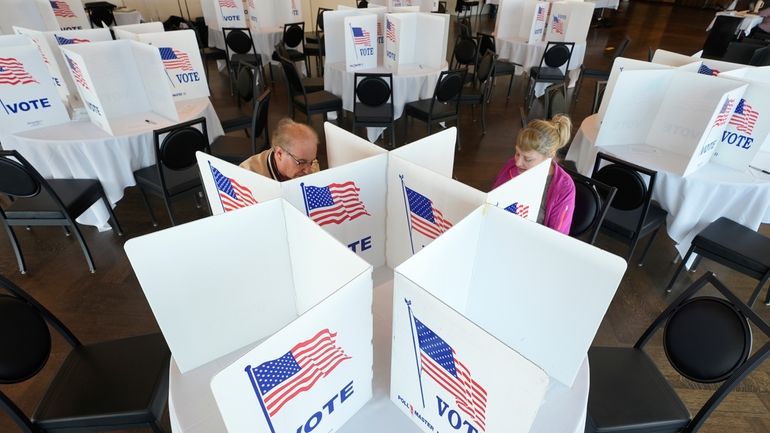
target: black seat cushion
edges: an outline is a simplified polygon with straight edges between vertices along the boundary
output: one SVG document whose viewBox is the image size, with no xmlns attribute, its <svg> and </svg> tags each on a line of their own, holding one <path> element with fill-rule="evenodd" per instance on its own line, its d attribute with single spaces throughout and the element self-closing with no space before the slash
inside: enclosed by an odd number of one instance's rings
<svg viewBox="0 0 770 433">
<path fill-rule="evenodd" d="M 356 101 L 354 109 L 355 118 L 356 122 L 365 123 L 371 122 L 378 123 L 390 123 L 392 120 L 391 113 L 393 113 L 392 104 L 388 103 L 377 106 L 370 106 Z"/>
<path fill-rule="evenodd" d="M 693 239 L 692 244 L 698 249 L 704 250 L 755 271 L 759 274 L 765 274 L 770 268 L 770 239 L 752 230 L 725 217 L 721 217 L 712 223 L 703 230 Z"/>
<path fill-rule="evenodd" d="M 287 49 L 286 52 L 288 55 L 288 59 L 294 61 L 302 60 L 305 58 L 305 54 L 295 49 Z"/>
<path fill-rule="evenodd" d="M 46 430 L 66 427 L 113 426 L 154 420 L 165 404 L 168 382 L 170 352 L 161 334 L 152 334 L 78 347 L 74 349 L 63 363 L 32 418 L 36 424 Z"/>
<path fill-rule="evenodd" d="M 615 208 L 610 208 L 607 213 L 602 227 L 616 233 L 625 238 L 631 239 L 634 236 L 640 215 L 641 208 L 629 211 L 619 210 Z M 667 212 L 654 203 L 651 203 L 648 213 L 642 226 L 640 236 L 642 236 L 664 223 L 667 216 Z"/>
<path fill-rule="evenodd" d="M 207 60 L 222 60 L 226 59 L 226 51 L 218 48 L 210 47 L 205 47 L 200 50 L 202 57 Z"/>
<path fill-rule="evenodd" d="M 561 81 L 565 79 L 564 73 L 558 68 L 550 67 L 530 67 L 530 77 L 539 81 Z"/>
<path fill-rule="evenodd" d="M 320 45 L 316 43 L 306 43 L 304 49 L 304 51 L 305 55 L 316 56 L 320 55 Z"/>
<path fill-rule="evenodd" d="M 251 142 L 251 138 L 245 137 L 223 135 L 216 138 L 211 145 L 211 153 L 215 156 L 237 165 L 252 155 Z"/>
<path fill-rule="evenodd" d="M 307 101 L 311 111 L 334 111 L 342 109 L 342 101 L 338 96 L 326 91 L 317 91 L 319 92 L 307 93 Z M 296 105 L 306 110 L 309 108 L 305 106 L 305 99 L 300 95 L 294 98 Z"/>
<path fill-rule="evenodd" d="M 469 104 L 474 103 L 472 104 L 479 103 L 482 99 L 482 94 L 480 90 L 470 88 L 466 88 L 460 96 L 460 100 L 461 104 Z"/>
<path fill-rule="evenodd" d="M 49 179 L 48 183 L 60 198 L 70 215 L 75 218 L 81 214 L 100 198 L 99 181 L 90 179 Z M 20 198 L 14 201 L 6 212 L 8 219 L 26 219 L 30 218 L 43 219 L 60 219 L 65 217 L 47 192 L 43 191 L 36 196 L 29 198 Z"/>
<path fill-rule="evenodd" d="M 672 433 L 680 431 L 690 420 L 689 411 L 647 354 L 642 350 L 630 348 L 591 347 L 588 354 L 591 371 L 588 403 L 587 432 L 607 433 L 612 432 L 635 433 Z"/>
<path fill-rule="evenodd" d="M 509 62 L 503 61 L 496 61 L 495 63 L 494 76 L 510 75 L 515 73 L 515 64 Z"/>
<path fill-rule="evenodd" d="M 604 70 L 588 69 L 584 69 L 581 73 L 582 76 L 586 78 L 593 78 L 601 80 L 608 80 L 611 72 Z"/>
<path fill-rule="evenodd" d="M 201 182 L 197 165 L 194 165 L 184 170 L 165 170 L 164 176 L 168 193 L 172 196 L 195 188 L 200 186 Z M 156 165 L 152 165 L 141 169 L 134 172 L 134 176 L 138 184 L 144 187 L 158 192 L 162 191 Z"/>
<path fill-rule="evenodd" d="M 302 83 L 305 89 L 306 93 L 311 93 L 318 92 L 324 90 L 324 77 L 314 77 L 310 78 L 304 77 L 302 79 Z"/>
<path fill-rule="evenodd" d="M 427 120 L 430 114 L 431 103 L 431 99 L 425 99 L 408 103 L 405 107 L 405 113 L 422 120 Z M 455 105 L 452 103 L 447 104 L 436 102 L 433 107 L 432 120 L 439 120 L 456 116 Z"/>
<path fill-rule="evenodd" d="M 251 127 L 252 115 L 242 115 L 234 118 L 221 120 L 221 124 L 224 132 L 230 132 L 239 130 L 249 128 Z"/>
<path fill-rule="evenodd" d="M 245 63 L 256 66 L 259 64 L 260 60 L 257 60 L 257 57 L 253 54 L 240 54 L 236 53 L 231 56 L 231 64 Z"/>
</svg>

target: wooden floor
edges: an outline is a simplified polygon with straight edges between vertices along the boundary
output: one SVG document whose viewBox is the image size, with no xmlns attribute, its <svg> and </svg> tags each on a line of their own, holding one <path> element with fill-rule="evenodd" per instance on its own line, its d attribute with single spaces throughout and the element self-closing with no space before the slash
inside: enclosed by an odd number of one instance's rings
<svg viewBox="0 0 770 433">
<path fill-rule="evenodd" d="M 97 273 L 90 274 L 76 241 L 66 237 L 61 229 L 43 228 L 18 232 L 30 274 L 20 275 L 5 233 L 0 235 L 0 272 L 23 287 L 61 318 L 86 343 L 156 331 L 158 327 L 123 251 L 123 244 L 127 239 L 154 231 L 136 188 L 129 188 L 115 210 L 126 234 L 122 239 L 111 232 L 100 233 L 92 227 L 82 227 L 95 258 Z M 691 53 L 699 50 L 706 36 L 704 29 L 713 16 L 713 11 L 681 8 L 649 3 L 622 3 L 620 12 L 608 14 L 614 26 L 590 30 L 585 63 L 595 68 L 608 68 L 614 46 L 627 34 L 633 39 L 626 56 L 646 60 L 648 47 Z M 630 267 L 596 337 L 595 343 L 602 345 L 632 345 L 649 323 L 669 302 L 662 289 L 673 271 L 674 248 L 671 240 L 663 233 L 658 235 L 644 268 Z M 511 99 L 506 101 L 507 78 L 501 78 L 496 87 L 488 114 L 488 133 L 482 137 L 479 122 L 473 122 L 469 108 L 464 108 L 460 122 L 463 149 L 456 156 L 455 174 L 459 180 L 479 189 L 487 190 L 500 166 L 513 154 L 513 145 L 519 126 L 519 112 L 525 80 L 517 79 Z M 770 366 L 769 362 L 745 380 L 718 409 L 704 427 L 703 432 L 770 432 Z M 68 349 L 60 338 L 55 340 L 55 353 L 46 371 L 26 383 L 1 387 L 30 414 L 47 385 L 54 370 Z M 656 339 L 649 350 L 693 411 L 709 397 L 712 387 L 690 383 L 672 372 Z M 755 282 L 705 260 L 699 272 L 680 277 L 675 294 L 705 270 L 713 270 L 745 300 Z M 214 103 L 222 119 L 233 113 L 234 101 L 229 97 L 224 76 L 214 76 L 212 82 Z M 282 85 L 276 85 L 270 116 L 271 126 L 286 113 L 286 94 Z M 184 221 L 205 217 L 204 210 L 196 209 L 192 199 L 175 204 Z M 576 127 L 588 113 L 590 96 L 583 96 L 572 112 Z M 600 237 L 598 246 L 622 255 L 625 249 L 607 238 Z M 409 142 L 425 135 L 424 125 L 414 121 L 408 132 Z M 0 432 L 19 432 L 6 415 L 0 414 Z M 755 309 L 765 320 L 770 320 L 770 308 L 760 304 Z M 492 20 L 482 16 L 481 26 L 488 31 L 493 25 Z M 397 142 L 406 142 L 400 122 Z M 161 203 L 155 200 L 156 213 L 163 219 Z M 316 130 L 323 130 L 319 119 L 313 119 Z M 591 94 L 587 82 L 582 95 Z M 160 219 L 162 227 L 168 227 L 167 220 Z M 770 235 L 768 228 L 762 227 L 763 234 Z M 765 342 L 757 339 L 755 347 Z"/>
</svg>

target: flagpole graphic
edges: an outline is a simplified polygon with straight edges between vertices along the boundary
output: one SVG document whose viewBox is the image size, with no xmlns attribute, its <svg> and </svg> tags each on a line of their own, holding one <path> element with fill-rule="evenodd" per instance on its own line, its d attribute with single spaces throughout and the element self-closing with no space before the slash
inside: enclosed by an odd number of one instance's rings
<svg viewBox="0 0 770 433">
<path fill-rule="evenodd" d="M 406 193 L 406 189 L 404 181 L 404 175 L 399 175 L 402 187 L 402 192 L 404 197 L 404 201 L 409 234 L 410 238 L 410 242 L 412 253 L 413 255 L 415 252 L 412 231 L 410 212 L 409 204 Z"/>
<path fill-rule="evenodd" d="M 418 377 L 422 402 L 423 410 L 426 406 L 425 403 L 424 392 L 422 382 L 421 370 L 418 353 L 417 344 L 414 331 L 414 322 L 411 309 L 411 300 L 404 299 L 408 309 L 410 325 L 411 333 L 412 338 Z"/>
<path fill-rule="evenodd" d="M 253 374 L 253 370 L 251 365 L 247 365 L 245 370 L 255 390 L 259 391 L 256 392 L 260 405 L 271 433 L 276 433 L 262 397 L 262 392 L 259 388 Z"/>
</svg>

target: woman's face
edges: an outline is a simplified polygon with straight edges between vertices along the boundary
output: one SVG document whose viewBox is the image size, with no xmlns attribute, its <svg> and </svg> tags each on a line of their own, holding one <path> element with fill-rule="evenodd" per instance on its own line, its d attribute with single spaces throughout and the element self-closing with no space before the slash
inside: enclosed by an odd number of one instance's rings
<svg viewBox="0 0 770 433">
<path fill-rule="evenodd" d="M 514 156 L 515 160 L 515 164 L 520 173 L 525 171 L 539 164 L 547 159 L 548 157 L 534 150 L 523 151 L 516 145 L 516 151 Z"/>
</svg>

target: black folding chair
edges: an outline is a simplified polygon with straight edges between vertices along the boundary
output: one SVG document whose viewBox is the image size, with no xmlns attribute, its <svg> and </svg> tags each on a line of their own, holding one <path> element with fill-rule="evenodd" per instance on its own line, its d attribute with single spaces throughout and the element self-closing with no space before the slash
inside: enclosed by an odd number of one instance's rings
<svg viewBox="0 0 770 433">
<path fill-rule="evenodd" d="M 625 38 L 617 48 L 612 56 L 612 60 L 610 63 L 610 67 L 606 69 L 588 69 L 581 65 L 580 70 L 580 74 L 576 82 L 572 100 L 577 101 L 580 88 L 584 79 L 587 78 L 595 79 L 598 81 L 608 81 L 610 74 L 612 65 L 616 59 L 623 56 L 631 40 L 627 35 Z"/>
<path fill-rule="evenodd" d="M 481 58 L 478 63 L 478 67 L 476 71 L 476 77 L 478 81 L 478 88 L 468 88 L 463 91 L 460 98 L 460 105 L 471 105 L 472 114 L 472 118 L 475 122 L 475 113 L 474 109 L 475 105 L 480 105 L 481 109 L 482 131 L 482 135 L 486 133 L 486 101 L 489 97 L 492 82 L 491 78 L 493 75 L 497 56 L 493 52 L 487 51 Z"/>
<path fill-rule="evenodd" d="M 591 371 L 585 433 L 640 433 L 644 432 L 669 433 L 679 432 L 696 433 L 718 406 L 740 382 L 765 361 L 770 354 L 770 326 L 766 323 L 712 274 L 708 273 L 696 281 L 670 304 L 645 331 L 633 347 L 590 347 L 588 354 Z M 668 363 L 683 379 L 705 385 L 702 390 L 717 388 L 693 417 L 666 377 L 644 349 L 660 327 L 663 333 L 662 344 Z M 752 332 L 758 333 L 763 344 L 752 353 Z M 716 291 L 719 296 L 694 296 L 707 286 Z"/>
<path fill-rule="evenodd" d="M 738 36 L 738 30 L 742 22 L 743 18 L 739 17 L 723 16 L 717 16 L 713 25 L 704 43 L 701 58 L 721 59 L 724 55 L 730 42 L 736 40 Z"/>
<path fill-rule="evenodd" d="M 432 98 L 411 102 L 405 105 L 404 112 L 405 119 L 404 124 L 404 137 L 407 138 L 408 117 L 413 117 L 426 122 L 428 135 L 432 134 L 432 127 L 434 123 L 456 120 L 458 131 L 458 149 L 460 144 L 459 137 L 459 127 L 458 114 L 459 104 L 467 74 L 467 69 L 441 71 Z"/>
<path fill-rule="evenodd" d="M 250 128 L 251 132 L 248 137 L 242 137 L 223 135 L 216 138 L 211 145 L 211 153 L 215 156 L 237 165 L 249 157 L 269 148 L 268 116 L 270 97 L 272 92 L 271 89 L 265 89 L 262 94 L 255 98 L 251 119 Z M 262 137 L 262 146 L 257 147 L 257 140 Z"/>
<path fill-rule="evenodd" d="M 524 66 L 517 63 L 504 60 L 500 60 L 497 58 L 493 71 L 493 80 L 492 85 L 494 85 L 498 76 L 510 76 L 509 85 L 507 91 L 507 98 L 509 98 L 514 80 L 516 69 L 516 67 L 523 67 Z M 494 36 L 490 34 L 480 32 L 476 34 L 479 41 L 479 55 L 483 55 L 489 51 L 496 53 L 496 44 Z M 487 100 L 487 104 L 491 99 L 491 90 Z"/>
<path fill-rule="evenodd" d="M 43 371 L 53 350 L 50 326 L 73 348 L 59 367 L 32 416 L 28 415 L 4 393 L 0 391 L 0 408 L 13 420 L 23 433 L 53 433 L 121 430 L 139 427 L 151 428 L 154 433 L 162 433 L 161 419 L 167 399 L 170 352 L 161 333 L 146 335 L 85 345 L 53 314 L 23 290 L 0 275 L 0 286 L 5 293 L 0 294 L 0 384 L 21 384 L 35 377 Z"/>
<path fill-rule="evenodd" d="M 92 2 L 84 3 L 84 9 L 88 16 L 92 28 L 107 28 L 117 24 L 114 16 L 114 10 L 118 7 L 106 1 L 101 1 L 99 2 Z"/>
<path fill-rule="evenodd" d="M 279 57 L 282 66 L 286 77 L 291 99 L 290 109 L 292 118 L 295 118 L 295 110 L 298 110 L 306 115 L 306 120 L 309 125 L 313 114 L 323 114 L 324 120 L 327 120 L 327 113 L 331 111 L 336 111 L 338 116 L 338 122 L 342 117 L 342 100 L 337 96 L 324 90 L 308 93 L 294 63 L 286 58 Z"/>
<path fill-rule="evenodd" d="M 306 46 L 305 43 L 304 22 L 296 22 L 294 23 L 288 23 L 284 25 L 283 35 L 282 39 L 283 45 L 286 48 L 285 57 L 293 62 L 304 61 L 308 77 L 312 76 L 309 64 L 308 57 L 305 51 Z"/>
<path fill-rule="evenodd" d="M 449 65 L 450 69 L 459 69 L 464 68 L 469 70 L 469 74 L 466 75 L 466 82 L 475 82 L 476 69 L 479 59 L 479 47 L 477 39 L 469 36 L 465 37 L 461 36 L 457 38 L 454 46 L 451 60 Z"/>
<path fill-rule="evenodd" d="M 249 28 L 228 28 L 226 27 L 222 29 L 225 41 L 226 61 L 227 68 L 232 90 L 237 77 L 236 65 L 243 63 L 261 66 L 261 58 L 258 57 L 251 32 Z"/>
<path fill-rule="evenodd" d="M 566 80 L 570 62 L 574 47 L 574 42 L 547 42 L 543 55 L 540 61 L 539 66 L 531 67 L 529 73 L 529 87 L 526 96 L 526 103 L 529 110 L 534 99 L 535 88 L 538 83 L 559 83 L 562 85 L 564 94 L 567 94 Z"/>
<path fill-rule="evenodd" d="M 617 188 L 617 193 L 610 206 L 602 226 L 602 231 L 624 242 L 629 245 L 629 250 L 625 258 L 629 262 L 640 238 L 650 234 L 650 239 L 641 256 L 638 266 L 642 266 L 647 253 L 657 233 L 666 220 L 667 212 L 652 201 L 652 195 L 656 180 L 657 172 L 628 162 L 612 156 L 599 152 L 596 157 L 595 163 L 591 177 L 610 186 Z M 647 177 L 647 183 L 642 175 Z"/>
<path fill-rule="evenodd" d="M 393 101 L 393 78 L 391 73 L 354 73 L 354 95 L 353 128 L 354 134 L 358 126 L 384 127 L 389 129 L 391 148 L 395 147 L 395 125 Z"/>
<path fill-rule="evenodd" d="M 4 209 L 0 208 L 0 220 L 7 233 L 16 256 L 21 274 L 25 274 L 27 270 L 20 246 L 13 230 L 12 226 L 63 226 L 68 237 L 72 230 L 84 253 L 90 272 L 95 272 L 92 256 L 75 220 L 80 215 L 101 199 L 109 213 L 111 227 L 121 236 L 122 231 L 99 181 L 92 179 L 44 179 L 32 165 L 15 150 L 4 151 L 0 150 L 0 192 L 12 198 L 11 204 Z"/>
<path fill-rule="evenodd" d="M 210 148 L 205 118 L 202 117 L 153 131 L 153 135 L 155 146 L 156 164 L 134 171 L 134 177 L 138 185 L 154 226 L 158 224 L 147 196 L 147 191 L 162 198 L 172 225 L 176 224 L 171 205 L 172 200 L 189 193 L 196 193 L 202 190 L 202 185 L 197 166 L 196 151 L 210 153 Z"/>
<path fill-rule="evenodd" d="M 264 79 L 262 75 L 261 63 L 261 59 L 258 59 L 258 67 L 250 63 L 239 62 L 237 69 L 238 72 L 235 87 L 235 91 L 239 109 L 244 105 L 252 107 L 255 96 L 260 93 L 262 88 L 264 88 Z M 245 112 L 232 117 L 222 119 L 221 124 L 225 133 L 242 130 L 249 134 L 248 130 L 251 126 L 252 116 L 253 112 Z"/>
<path fill-rule="evenodd" d="M 587 243 L 593 245 L 612 201 L 618 189 L 591 178 L 584 176 L 569 168 L 562 166 L 571 177 L 575 185 L 575 203 L 572 222 L 570 228 L 570 236 L 577 238 L 584 238 Z"/>
</svg>

